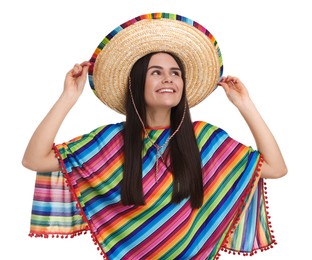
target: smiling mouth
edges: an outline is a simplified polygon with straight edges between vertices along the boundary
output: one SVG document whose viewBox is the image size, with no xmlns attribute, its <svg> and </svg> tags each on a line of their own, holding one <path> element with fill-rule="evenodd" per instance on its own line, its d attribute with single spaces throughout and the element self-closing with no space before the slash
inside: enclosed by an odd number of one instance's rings
<svg viewBox="0 0 312 260">
<path fill-rule="evenodd" d="M 170 88 L 163 88 L 156 91 L 158 93 L 175 93 L 176 91 Z"/>
</svg>

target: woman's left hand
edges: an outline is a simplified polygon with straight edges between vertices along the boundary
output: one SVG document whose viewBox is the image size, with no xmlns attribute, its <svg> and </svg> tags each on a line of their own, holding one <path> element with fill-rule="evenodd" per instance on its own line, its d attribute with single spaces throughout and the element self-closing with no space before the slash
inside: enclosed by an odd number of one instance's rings
<svg viewBox="0 0 312 260">
<path fill-rule="evenodd" d="M 240 80 L 239 78 L 231 76 L 226 76 L 228 77 L 223 77 L 219 83 L 217 84 L 223 88 L 228 98 L 236 107 L 240 107 L 245 101 L 250 99 L 249 94 L 246 87 L 244 85 Z"/>
<path fill-rule="evenodd" d="M 223 87 L 228 98 L 238 109 L 242 115 L 250 129 L 254 137 L 257 147 L 258 151 L 262 154 L 264 160 L 263 165 L 261 171 L 261 177 L 266 178 L 278 178 L 284 176 L 287 172 L 287 167 L 285 163 L 282 155 L 278 145 L 274 137 L 250 98 L 247 90 L 243 83 L 237 78 L 231 76 L 227 76 L 222 78 L 218 85 Z"/>
</svg>

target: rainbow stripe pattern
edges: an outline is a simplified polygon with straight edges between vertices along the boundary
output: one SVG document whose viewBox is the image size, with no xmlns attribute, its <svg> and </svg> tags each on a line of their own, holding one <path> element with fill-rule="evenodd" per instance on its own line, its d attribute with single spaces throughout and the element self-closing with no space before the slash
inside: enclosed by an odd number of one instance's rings
<svg viewBox="0 0 312 260">
<path fill-rule="evenodd" d="M 105 259 L 215 259 L 219 257 L 222 250 L 252 254 L 257 250 L 269 248 L 275 241 L 271 234 L 264 194 L 264 183 L 260 176 L 262 159 L 259 153 L 229 137 L 225 131 L 208 123 L 198 121 L 193 123 L 202 162 L 204 194 L 204 203 L 200 209 L 192 209 L 187 198 L 178 204 L 171 203 L 172 183 L 172 176 L 165 164 L 159 159 L 158 181 L 155 181 L 156 150 L 148 139 L 144 140 L 142 181 L 145 201 L 144 206 L 123 206 L 120 201 L 120 183 L 122 179 L 124 155 L 123 150 L 123 135 L 124 123 L 102 126 L 89 133 L 54 147 L 62 169 L 62 173 L 37 173 L 32 213 L 30 235 L 39 237 L 52 235 L 61 236 L 73 236 L 89 230 Z M 161 146 L 170 134 L 170 128 L 158 130 L 148 130 L 153 141 Z M 163 157 L 167 158 L 167 165 L 170 165 L 170 157 Z M 165 148 L 164 153 L 169 152 Z"/>
</svg>

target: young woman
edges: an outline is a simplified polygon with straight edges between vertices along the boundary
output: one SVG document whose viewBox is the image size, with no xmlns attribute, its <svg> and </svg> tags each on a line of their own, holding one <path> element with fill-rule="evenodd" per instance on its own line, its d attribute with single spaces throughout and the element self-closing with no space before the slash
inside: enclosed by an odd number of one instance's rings
<svg viewBox="0 0 312 260">
<path fill-rule="evenodd" d="M 74 235 L 85 230 L 90 230 L 103 255 L 111 259 L 210 259 L 218 257 L 221 248 L 250 253 L 260 248 L 267 248 L 276 242 L 268 225 L 263 192 L 263 178 L 279 178 L 286 174 L 287 168 L 275 139 L 251 100 L 245 87 L 238 78 L 230 76 L 221 78 L 217 84 L 223 88 L 230 101 L 236 106 L 246 121 L 256 141 L 257 151 L 245 146 L 229 137 L 225 131 L 208 123 L 191 121 L 189 104 L 195 105 L 204 98 L 196 97 L 190 67 L 199 66 L 193 60 L 191 66 L 183 58 L 182 50 L 155 47 L 140 57 L 133 60 L 122 95 L 116 95 L 125 103 L 120 105 L 96 88 L 96 94 L 104 102 L 118 111 L 126 114 L 126 122 L 103 126 L 63 144 L 54 145 L 54 139 L 63 121 L 80 96 L 85 85 L 88 72 L 94 77 L 90 84 L 101 85 L 96 79 L 95 71 L 103 78 L 104 65 L 96 67 L 92 61 L 75 65 L 66 75 L 63 93 L 35 131 L 28 144 L 23 160 L 23 166 L 38 172 L 34 200 L 31 234 L 36 236 L 57 235 Z M 154 29 L 159 27 L 158 21 L 172 23 L 172 18 L 162 15 L 162 20 L 155 16 L 145 20 L 157 22 L 151 30 L 151 35 L 155 34 Z M 73 202 L 77 203 L 78 211 L 71 207 Z M 117 90 L 106 84 L 111 93 Z M 141 16 L 134 24 L 144 21 Z M 172 37 L 171 42 L 176 42 L 176 36 Z M 185 26 L 179 22 L 176 27 Z M 62 202 L 62 211 L 58 208 Z M 132 30 L 130 26 L 123 29 Z"/>
</svg>

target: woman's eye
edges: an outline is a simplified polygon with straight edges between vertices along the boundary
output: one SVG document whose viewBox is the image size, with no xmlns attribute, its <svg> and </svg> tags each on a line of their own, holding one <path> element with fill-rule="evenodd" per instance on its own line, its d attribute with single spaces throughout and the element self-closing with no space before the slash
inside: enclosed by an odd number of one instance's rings
<svg viewBox="0 0 312 260">
<path fill-rule="evenodd" d="M 169 73 L 173 76 L 180 76 L 181 75 L 180 71 L 172 71 Z M 159 70 L 155 70 L 151 72 L 151 75 L 160 75 L 163 73 Z"/>
<path fill-rule="evenodd" d="M 180 72 L 178 71 L 174 71 L 173 70 L 172 75 L 176 76 L 180 76 Z"/>
<path fill-rule="evenodd" d="M 160 71 L 156 70 L 157 71 L 152 71 L 152 75 L 160 75 Z"/>
</svg>

